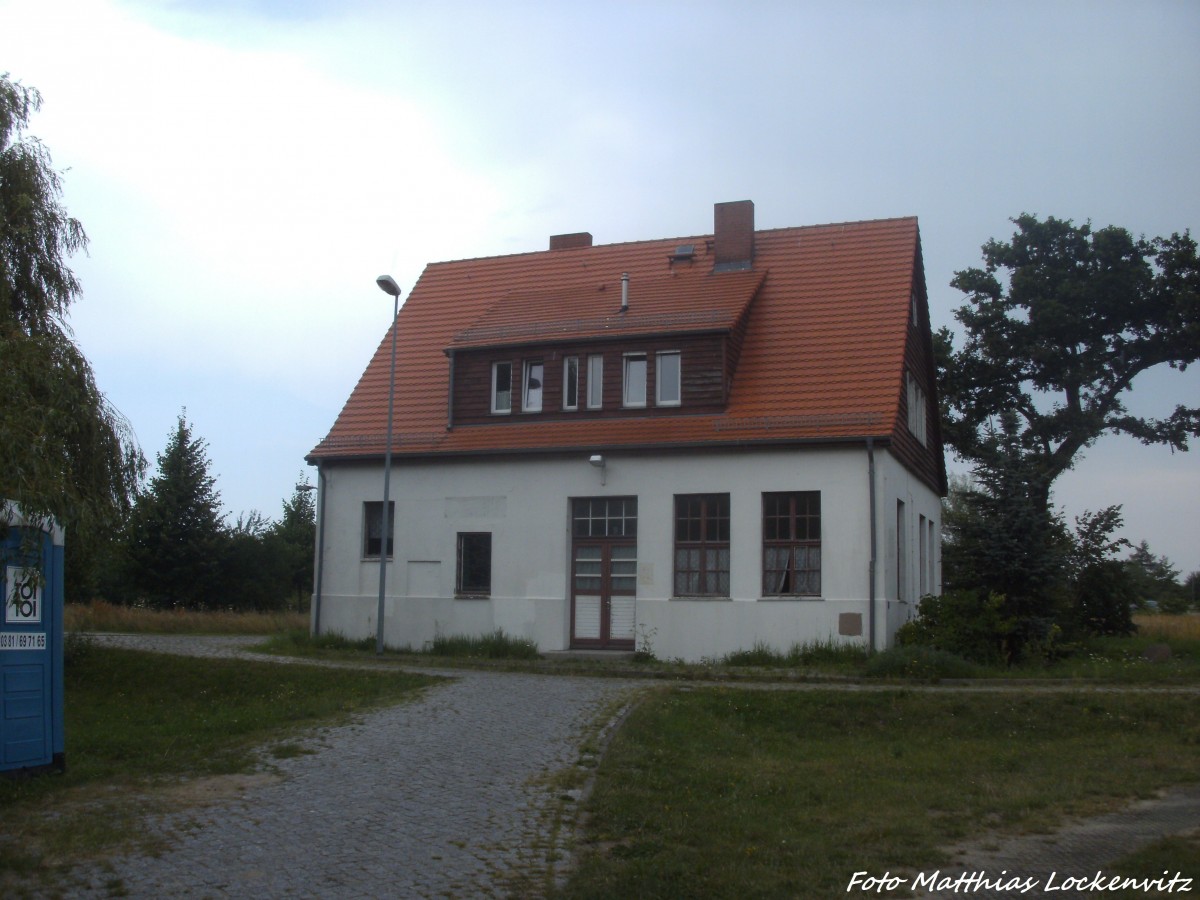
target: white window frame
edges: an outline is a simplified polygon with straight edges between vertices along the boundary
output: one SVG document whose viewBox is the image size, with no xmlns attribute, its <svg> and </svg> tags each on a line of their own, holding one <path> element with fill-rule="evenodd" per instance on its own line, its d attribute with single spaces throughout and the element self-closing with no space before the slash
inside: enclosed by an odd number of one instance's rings
<svg viewBox="0 0 1200 900">
<path fill-rule="evenodd" d="M 603 405 L 603 392 L 604 358 L 602 354 L 592 354 L 587 357 L 587 373 L 586 404 L 588 409 L 601 409 Z"/>
<path fill-rule="evenodd" d="M 545 368 L 543 360 L 539 359 L 524 360 L 523 368 L 522 389 L 522 412 L 542 412 L 545 381 Z M 540 382 L 535 389 L 531 384 L 531 378 L 534 367 L 540 368 Z"/>
<path fill-rule="evenodd" d="M 927 415 L 928 399 L 923 389 L 910 371 L 907 375 L 908 425 L 909 430 L 923 446 L 927 446 L 928 437 L 927 432 Z"/>
<path fill-rule="evenodd" d="M 673 351 L 663 351 L 656 353 L 656 406 L 667 407 L 676 407 L 681 405 L 682 395 L 682 375 L 681 352 L 677 350 Z M 674 357 L 676 381 L 676 397 L 664 399 L 662 374 L 663 370 L 663 359 Z"/>
<path fill-rule="evenodd" d="M 510 415 L 512 410 L 512 386 L 513 382 L 512 373 L 512 361 L 500 361 L 492 363 L 491 395 L 490 410 L 493 414 L 502 415 Z M 502 408 L 498 404 L 499 397 L 498 386 L 498 372 L 503 366 L 508 372 L 507 406 Z"/>
<path fill-rule="evenodd" d="M 648 404 L 648 358 L 645 352 L 623 354 L 623 382 L 622 405 L 626 408 L 645 408 Z M 640 362 L 641 373 L 640 384 L 640 400 L 631 399 L 630 387 L 636 383 L 631 377 L 631 367 Z"/>
<path fill-rule="evenodd" d="M 563 372 L 562 409 L 569 411 L 579 410 L 580 365 L 578 356 L 566 356 L 563 362 Z M 572 371 L 574 384 L 574 395 L 571 396 Z"/>
</svg>

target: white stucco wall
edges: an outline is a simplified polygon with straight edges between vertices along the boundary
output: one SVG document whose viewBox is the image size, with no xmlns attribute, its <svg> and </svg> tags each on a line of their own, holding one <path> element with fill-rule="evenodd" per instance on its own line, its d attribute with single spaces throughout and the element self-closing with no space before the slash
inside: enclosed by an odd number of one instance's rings
<svg viewBox="0 0 1200 900">
<path fill-rule="evenodd" d="M 478 635 L 501 628 L 510 635 L 532 638 L 542 650 L 566 649 L 570 640 L 570 500 L 575 497 L 638 497 L 637 634 L 660 658 L 711 659 L 762 642 L 786 652 L 793 643 L 831 640 L 865 643 L 868 626 L 870 519 L 867 450 L 862 447 L 646 456 L 609 454 L 604 472 L 589 465 L 587 456 L 395 463 L 390 491 L 396 506 L 394 558 L 388 565 L 384 618 L 386 644 L 419 648 L 438 634 Z M 324 466 L 324 557 L 319 628 L 357 638 L 375 634 L 379 562 L 362 558 L 364 502 L 382 499 L 382 467 L 344 464 Z M 877 533 L 876 646 L 886 646 L 893 629 L 913 612 L 919 584 L 917 526 L 919 515 L 940 524 L 939 498 L 884 451 L 876 450 Z M 822 517 L 822 598 L 794 600 L 762 599 L 762 492 L 820 490 Z M 673 600 L 673 495 L 717 492 L 731 495 L 731 599 Z M 492 532 L 492 587 L 490 599 L 454 599 L 458 532 Z M 914 583 L 904 603 L 897 595 L 896 502 L 901 499 L 911 520 L 907 571 Z M 862 635 L 839 635 L 839 614 L 861 614 Z"/>
</svg>

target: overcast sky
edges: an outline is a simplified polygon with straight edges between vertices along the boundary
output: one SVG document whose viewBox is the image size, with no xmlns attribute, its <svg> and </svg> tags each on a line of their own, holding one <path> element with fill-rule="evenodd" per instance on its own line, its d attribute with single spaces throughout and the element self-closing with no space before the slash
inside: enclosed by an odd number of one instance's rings
<svg viewBox="0 0 1200 900">
<path fill-rule="evenodd" d="M 613 2 L 397 2 L 393 0 L 0 0 L 0 70 L 41 91 L 46 102 L 31 126 L 65 174 L 65 203 L 90 234 L 90 254 L 73 261 L 85 289 L 70 320 L 108 398 L 130 420 L 152 464 L 182 408 L 208 446 L 214 476 L 230 516 L 256 509 L 273 518 L 298 479 L 313 478 L 302 458 L 327 432 L 387 327 L 392 302 L 373 282 L 390 272 L 408 293 L 426 262 L 545 249 L 549 234 L 587 230 L 600 244 L 711 232 L 713 202 L 752 199 L 759 229 L 910 215 L 919 216 L 934 327 L 951 324 L 962 295 L 948 286 L 954 271 L 978 264 L 985 240 L 1012 236 L 1011 217 L 1024 212 L 1123 226 L 1146 237 L 1200 228 L 1200 2 L 1170 2 Z M 1171 558 L 1185 572 L 1200 568 L 1200 448 L 1185 454 L 1105 436 L 1056 487 L 1055 499 L 1069 516 L 1123 502 L 1127 537 Z M 1154 415 L 1200 399 L 1200 375 L 1195 368 L 1140 377 L 1132 406 Z"/>
</svg>

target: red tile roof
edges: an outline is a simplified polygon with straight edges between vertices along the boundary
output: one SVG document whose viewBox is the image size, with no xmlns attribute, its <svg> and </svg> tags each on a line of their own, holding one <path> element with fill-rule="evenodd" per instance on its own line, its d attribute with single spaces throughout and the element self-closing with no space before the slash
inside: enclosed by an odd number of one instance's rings
<svg viewBox="0 0 1200 900">
<path fill-rule="evenodd" d="M 621 447 L 692 446 L 891 437 L 897 425 L 904 374 L 904 356 L 913 289 L 922 290 L 917 219 L 898 219 L 756 231 L 753 270 L 712 274 L 711 235 L 596 246 L 429 264 L 403 306 L 398 317 L 394 454 L 460 454 L 522 450 L 596 450 Z M 632 417 L 541 421 L 522 419 L 447 429 L 448 350 L 606 336 L 729 330 L 748 311 L 745 338 L 725 412 L 718 414 Z M 310 459 L 377 456 L 384 452 L 390 331 L 376 352 L 327 437 L 311 452 Z M 630 273 L 629 311 L 620 314 L 621 273 Z M 695 244 L 694 259 L 671 261 L 677 245 Z"/>
</svg>

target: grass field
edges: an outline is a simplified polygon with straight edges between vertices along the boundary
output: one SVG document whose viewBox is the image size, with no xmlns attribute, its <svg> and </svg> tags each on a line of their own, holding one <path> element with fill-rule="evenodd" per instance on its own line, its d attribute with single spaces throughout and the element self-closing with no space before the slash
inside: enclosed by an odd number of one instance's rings
<svg viewBox="0 0 1200 900">
<path fill-rule="evenodd" d="M 577 870 L 556 896 L 562 900 L 615 897 L 827 897 L 843 895 L 852 871 L 921 870 L 945 864 L 945 846 L 984 833 L 1047 830 L 1067 816 L 1097 813 L 1169 785 L 1200 780 L 1200 706 L 1194 694 L 1145 691 L 1041 690 L 1021 687 L 1021 678 L 1061 678 L 1073 684 L 1194 683 L 1200 672 L 1200 616 L 1138 616 L 1139 632 L 1134 638 L 1096 640 L 1057 665 L 981 674 L 1012 679 L 1007 692 L 927 692 L 922 689 L 761 691 L 703 685 L 702 679 L 792 677 L 762 652 L 701 665 L 645 660 L 606 667 L 592 660 L 503 658 L 529 655 L 527 645 L 495 636 L 444 642 L 442 652 L 465 654 L 457 664 L 518 667 L 567 674 L 630 671 L 682 679 L 650 693 L 618 730 L 600 764 L 586 810 Z M 344 681 L 330 671 L 236 663 L 210 670 L 208 662 L 104 652 L 88 646 L 69 669 L 70 773 L 55 786 L 0 786 L 0 874 L 54 870 L 64 858 L 106 852 L 125 830 L 137 837 L 136 822 L 148 803 L 129 797 L 183 772 L 202 778 L 249 772 L 264 759 L 301 751 L 290 737 L 295 727 L 408 695 L 417 684 L 383 671 Z M 374 659 L 374 642 L 308 637 L 305 622 L 280 628 L 261 617 L 206 615 L 188 627 L 180 614 L 92 608 L 97 630 L 271 633 L 274 652 L 355 660 Z M 1200 875 L 1200 841 L 1173 837 L 1129 856 L 1113 871 L 1154 877 L 1171 864 Z M 805 674 L 846 676 L 865 672 L 866 661 L 814 649 L 784 663 L 805 668 Z M 391 661 L 450 662 L 452 657 L 388 652 Z M 1157 642 L 1171 646 L 1170 660 L 1151 663 L 1144 651 Z"/>
<path fill-rule="evenodd" d="M 229 778 L 259 771 L 272 760 L 304 751 L 294 739 L 300 730 L 321 723 L 341 721 L 369 707 L 404 701 L 435 679 L 392 671 L 362 671 L 171 656 L 115 650 L 73 640 L 65 672 L 67 774 L 20 780 L 0 780 L 0 896 L 21 896 L 21 882 L 51 878 L 71 860 L 86 860 L 147 838 L 140 826 L 141 815 L 178 801 L 180 778 L 213 792 L 237 787 Z"/>
<path fill-rule="evenodd" d="M 64 611 L 64 628 L 69 632 L 170 633 L 211 634 L 272 634 L 291 629 L 308 629 L 309 615 L 295 612 L 258 613 L 254 612 L 172 610 L 164 611 L 110 604 L 102 601 L 94 601 L 88 604 L 67 604 Z"/>
<path fill-rule="evenodd" d="M 829 897 L 844 895 L 851 873 L 931 869 L 948 862 L 939 848 L 990 829 L 1020 831 L 1050 828 L 1065 815 L 1088 815 L 1163 786 L 1200 779 L 1200 707 L 1194 695 L 1063 693 L 988 693 L 757 691 L 709 687 L 665 690 L 636 709 L 615 737 L 598 770 L 595 789 L 586 807 L 582 861 L 560 896 L 564 898 Z"/>
</svg>

